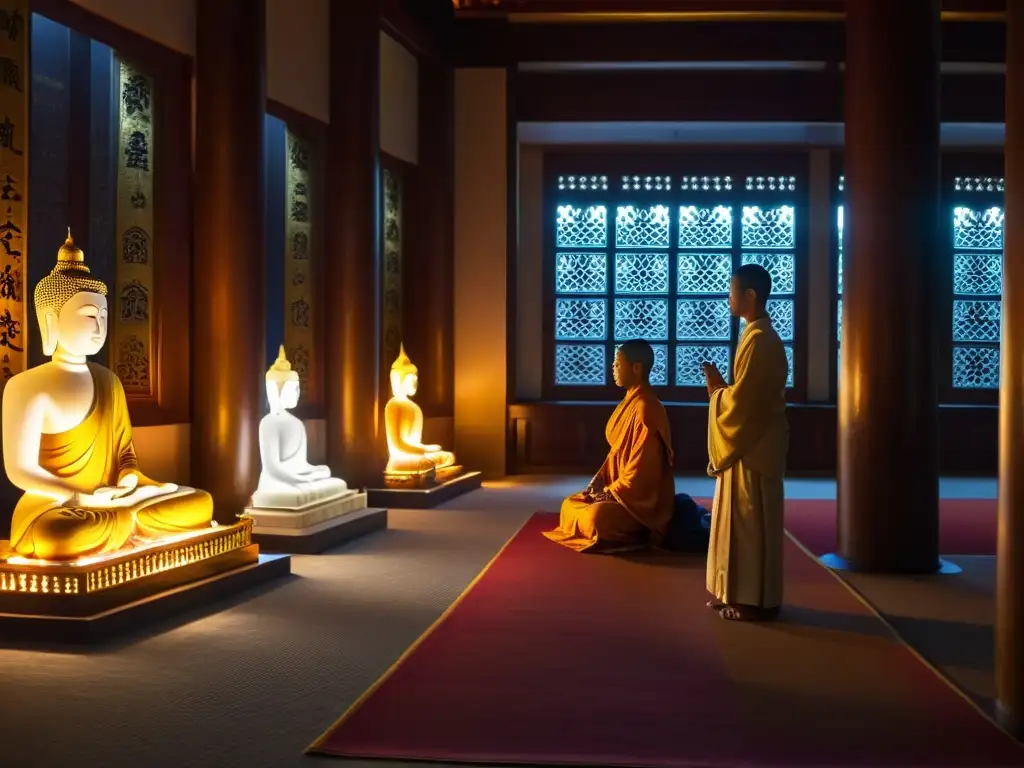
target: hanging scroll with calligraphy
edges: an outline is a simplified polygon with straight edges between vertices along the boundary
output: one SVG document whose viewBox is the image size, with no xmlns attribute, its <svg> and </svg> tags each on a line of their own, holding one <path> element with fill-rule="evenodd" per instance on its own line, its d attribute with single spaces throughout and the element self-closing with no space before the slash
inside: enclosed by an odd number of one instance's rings
<svg viewBox="0 0 1024 768">
<path fill-rule="evenodd" d="M 154 251 L 153 147 L 154 135 L 153 102 L 153 80 L 129 63 L 122 60 L 119 64 L 119 127 L 116 212 L 117 252 L 114 293 L 110 301 L 112 352 L 117 374 L 128 394 L 152 395 L 153 323 Z"/>
<path fill-rule="evenodd" d="M 315 402 L 317 395 L 313 390 L 316 340 L 314 320 L 316 291 L 314 237 L 311 168 L 311 153 L 309 144 L 290 130 L 286 131 L 285 259 L 284 313 L 285 317 L 284 340 L 288 358 L 299 375 L 301 387 L 308 396 L 307 402 Z"/>
<path fill-rule="evenodd" d="M 24 283 L 27 227 L 27 132 L 28 114 L 27 81 L 28 59 L 27 0 L 1 0 L 0 5 L 0 223 L 0 244 L 3 250 L 0 256 L 0 382 L 0 386 L 25 368 L 26 328 Z"/>
<path fill-rule="evenodd" d="M 393 360 L 397 358 L 403 338 L 402 331 L 402 184 L 400 176 L 392 169 L 383 169 L 383 267 L 382 284 L 382 360 L 388 370 Z"/>
</svg>

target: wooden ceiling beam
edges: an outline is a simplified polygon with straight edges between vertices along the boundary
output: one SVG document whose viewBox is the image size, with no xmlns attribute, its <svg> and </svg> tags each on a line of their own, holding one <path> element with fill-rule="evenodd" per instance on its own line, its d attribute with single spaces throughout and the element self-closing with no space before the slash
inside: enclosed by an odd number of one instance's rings
<svg viewBox="0 0 1024 768">
<path fill-rule="evenodd" d="M 759 0 L 453 0 L 457 18 L 488 17 L 502 17 L 516 23 L 618 23 L 630 21 L 798 21 L 797 16 L 804 15 L 803 21 L 842 19 L 847 0 L 775 0 L 769 4 Z M 945 0 L 941 5 L 950 20 L 992 20 L 992 14 L 1004 15 L 1007 0 Z"/>
<path fill-rule="evenodd" d="M 770 25 L 750 22 L 729 24 L 701 23 L 671 24 L 641 24 L 513 25 L 494 19 L 458 20 L 454 25 L 451 49 L 455 63 L 460 66 L 502 66 L 528 62 L 604 62 L 811 61 L 837 63 L 844 59 L 845 30 L 842 22 L 779 23 Z M 965 24 L 948 22 L 943 24 L 943 60 L 954 62 L 1005 62 L 1005 24 L 990 22 Z"/>
<path fill-rule="evenodd" d="M 453 17 L 451 9 L 445 4 L 438 6 L 438 0 L 419 0 L 378 0 L 383 30 L 421 58 L 439 59 L 447 57 L 450 52 L 450 41 Z"/>
<path fill-rule="evenodd" d="M 523 122 L 763 122 L 840 123 L 844 120 L 843 76 L 840 72 L 677 71 L 671 72 L 519 73 L 516 81 L 515 106 L 517 118 Z M 942 121 L 959 123 L 1003 123 L 1005 76 L 946 74 L 942 76 Z"/>
</svg>

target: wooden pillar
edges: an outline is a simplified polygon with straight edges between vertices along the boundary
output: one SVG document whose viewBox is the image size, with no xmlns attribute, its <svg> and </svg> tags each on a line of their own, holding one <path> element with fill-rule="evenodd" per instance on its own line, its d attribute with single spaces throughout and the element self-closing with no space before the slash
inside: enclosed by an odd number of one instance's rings
<svg viewBox="0 0 1024 768">
<path fill-rule="evenodd" d="M 332 2 L 330 10 L 330 120 L 326 153 L 326 201 L 327 241 L 325 271 L 328 299 L 324 308 L 325 406 L 328 462 L 335 474 L 356 487 L 377 484 L 385 467 L 380 379 L 381 282 L 379 120 L 380 56 L 380 16 L 376 0 L 354 3 Z"/>
<path fill-rule="evenodd" d="M 939 101 L 940 17 L 939 0 L 861 0 L 847 4 L 845 93 L 846 259 L 844 267 L 844 322 L 838 430 L 839 475 L 838 502 L 839 555 L 852 569 L 878 572 L 925 573 L 938 570 L 938 487 L 936 342 L 950 330 L 935 323 L 937 302 L 949 299 L 939 293 L 939 177 Z"/>
<path fill-rule="evenodd" d="M 428 416 L 451 416 L 453 412 L 454 380 L 453 337 L 453 254 L 454 228 L 453 205 L 454 161 L 454 70 L 448 62 L 434 59 L 422 59 L 419 68 L 419 163 L 415 173 L 416 185 L 407 198 L 406 215 L 417 227 L 406 240 L 406 252 L 412 257 L 405 259 L 403 267 L 403 331 L 406 337 L 406 349 L 420 370 L 420 389 L 417 400 Z"/>
<path fill-rule="evenodd" d="M 232 523 L 256 487 L 259 475 L 258 428 L 263 408 L 265 363 L 264 217 L 265 0 L 205 0 L 196 4 L 196 119 L 194 207 L 195 251 L 192 287 L 193 320 L 192 407 L 192 484 L 213 494 L 218 521 Z"/>
<path fill-rule="evenodd" d="M 1005 195 L 1000 398 L 998 524 L 996 602 L 996 653 L 995 664 L 998 713 L 1005 726 L 1019 738 L 1024 736 L 1024 353 L 1024 332 L 1020 329 L 1024 316 L 1024 4 L 1010 1 L 1007 5 L 1007 43 L 1005 170 Z"/>
</svg>

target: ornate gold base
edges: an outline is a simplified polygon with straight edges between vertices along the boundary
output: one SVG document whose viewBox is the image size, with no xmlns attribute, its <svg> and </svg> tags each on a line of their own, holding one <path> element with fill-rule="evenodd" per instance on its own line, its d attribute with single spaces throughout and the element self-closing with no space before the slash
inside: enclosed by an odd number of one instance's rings
<svg viewBox="0 0 1024 768">
<path fill-rule="evenodd" d="M 427 487 L 417 487 L 412 485 L 396 486 L 387 485 L 387 477 L 384 488 L 367 490 L 368 503 L 372 506 L 387 508 L 431 508 L 462 494 L 480 487 L 482 478 L 480 472 L 465 472 L 461 466 L 448 468 L 452 471 L 440 482 L 435 482 Z"/>
<path fill-rule="evenodd" d="M 463 473 L 463 467 L 459 465 L 454 465 L 445 468 L 429 470 L 425 472 L 415 473 L 384 473 L 384 487 L 390 489 L 429 489 L 445 483 L 457 477 Z"/>
<path fill-rule="evenodd" d="M 70 617 L 89 616 L 238 568 L 256 563 L 259 559 L 258 546 L 252 544 L 252 520 L 244 520 L 229 526 L 219 526 L 130 549 L 69 563 L 37 561 L 13 556 L 0 563 L 0 613 L 27 616 Z"/>
</svg>

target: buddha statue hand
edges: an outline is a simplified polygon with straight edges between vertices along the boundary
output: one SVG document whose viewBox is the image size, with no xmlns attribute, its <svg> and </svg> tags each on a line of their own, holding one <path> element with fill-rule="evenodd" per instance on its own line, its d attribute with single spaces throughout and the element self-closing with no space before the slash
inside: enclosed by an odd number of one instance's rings
<svg viewBox="0 0 1024 768">
<path fill-rule="evenodd" d="M 160 495 L 169 493 L 173 493 L 179 490 L 179 486 L 174 483 L 157 483 L 144 486 L 149 494 Z M 123 489 L 134 490 L 138 488 L 139 480 L 139 475 L 133 472 L 129 472 L 123 476 L 119 482 L 117 487 Z"/>
<path fill-rule="evenodd" d="M 423 446 L 426 452 L 430 453 L 434 453 L 441 452 L 443 449 L 441 445 L 433 444 Z"/>
<path fill-rule="evenodd" d="M 65 506 L 89 509 L 102 509 L 128 507 L 138 504 L 148 499 L 173 493 L 179 490 L 177 485 L 170 483 L 152 485 L 138 486 L 136 480 L 128 486 L 123 485 L 113 486 L 100 486 L 91 493 L 76 493 L 66 502 Z"/>
<path fill-rule="evenodd" d="M 62 506 L 67 509 L 94 509 L 98 510 L 125 507 L 131 505 L 132 490 L 109 486 L 105 486 L 95 489 L 94 493 L 84 493 L 76 492 L 63 502 Z"/>
<path fill-rule="evenodd" d="M 109 502 L 114 500 L 121 499 L 131 494 L 138 487 L 138 476 L 132 472 L 124 476 L 116 486 L 102 486 L 98 487 L 90 494 L 78 494 L 79 498 L 88 498 L 90 502 L 100 503 L 105 500 Z"/>
<path fill-rule="evenodd" d="M 324 465 L 315 465 L 300 474 L 302 480 L 307 482 L 325 479 L 331 477 L 331 473 L 330 468 Z"/>
</svg>

